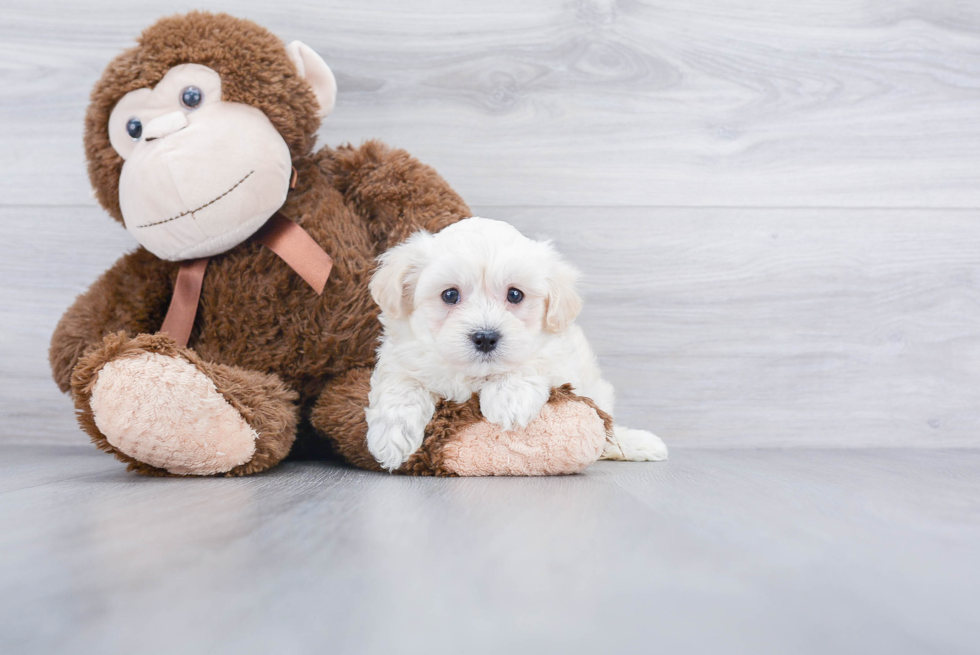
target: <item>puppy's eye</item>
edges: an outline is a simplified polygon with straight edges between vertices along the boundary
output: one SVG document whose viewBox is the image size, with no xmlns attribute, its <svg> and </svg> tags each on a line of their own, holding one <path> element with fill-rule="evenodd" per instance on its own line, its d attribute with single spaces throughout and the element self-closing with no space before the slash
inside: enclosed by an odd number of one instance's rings
<svg viewBox="0 0 980 655">
<path fill-rule="evenodd" d="M 142 125 L 140 119 L 134 117 L 129 120 L 126 125 L 127 134 L 133 139 L 138 141 L 141 136 L 142 132 Z"/>
<path fill-rule="evenodd" d="M 200 104 L 203 98 L 203 93 L 198 87 L 192 86 L 188 86 L 182 90 L 180 98 L 181 104 L 185 107 L 191 109 L 197 108 Z"/>
<path fill-rule="evenodd" d="M 442 292 L 441 297 L 443 301 L 447 304 L 453 305 L 459 303 L 459 294 L 458 290 L 454 288 L 450 288 Z"/>
<path fill-rule="evenodd" d="M 509 303 L 515 304 L 519 304 L 524 298 L 523 292 L 518 289 L 514 288 L 509 288 L 507 295 L 507 299 Z"/>
</svg>

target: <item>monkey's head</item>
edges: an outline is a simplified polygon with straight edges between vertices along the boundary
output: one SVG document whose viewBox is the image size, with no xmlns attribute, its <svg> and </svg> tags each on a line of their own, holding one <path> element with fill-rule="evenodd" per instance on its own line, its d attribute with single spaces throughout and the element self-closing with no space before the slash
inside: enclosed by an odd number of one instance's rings
<svg viewBox="0 0 980 655">
<path fill-rule="evenodd" d="M 162 259 L 179 260 L 213 255 L 228 250 L 252 235 L 285 201 L 292 175 L 292 160 L 310 154 L 321 119 L 333 109 L 336 92 L 335 78 L 324 61 L 300 41 L 285 46 L 274 34 L 251 22 L 226 15 L 195 12 L 160 20 L 141 34 L 137 45 L 113 59 L 92 91 L 85 126 L 85 145 L 90 178 L 101 206 L 124 225 L 144 247 Z"/>
</svg>

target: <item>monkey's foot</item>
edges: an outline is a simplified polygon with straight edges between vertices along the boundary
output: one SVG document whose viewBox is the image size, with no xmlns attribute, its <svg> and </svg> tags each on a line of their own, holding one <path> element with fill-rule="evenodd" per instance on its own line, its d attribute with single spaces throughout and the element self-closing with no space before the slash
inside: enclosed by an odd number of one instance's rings
<svg viewBox="0 0 980 655">
<path fill-rule="evenodd" d="M 166 335 L 141 335 L 133 339 L 116 334 L 106 338 L 101 347 L 81 360 L 72 379 L 81 423 L 101 448 L 111 451 L 142 473 L 189 475 L 244 474 L 267 468 L 282 459 L 294 440 L 296 422 L 295 393 L 287 389 L 275 376 L 202 362 L 192 351 L 180 348 Z"/>
<path fill-rule="evenodd" d="M 612 420 L 589 399 L 576 396 L 568 384 L 552 390 L 548 402 L 537 417 L 525 428 L 507 432 L 486 420 L 480 412 L 480 398 L 476 395 L 462 404 L 444 400 L 438 404 L 435 415 L 426 428 L 424 442 L 396 472 L 409 475 L 460 476 L 488 476 L 561 475 L 578 473 L 597 460 L 612 429 Z M 347 461 L 358 467 L 376 471 L 383 470 L 367 448 L 367 424 L 364 409 L 368 402 L 371 369 L 352 369 L 328 383 L 311 413 L 311 423 Z"/>
</svg>

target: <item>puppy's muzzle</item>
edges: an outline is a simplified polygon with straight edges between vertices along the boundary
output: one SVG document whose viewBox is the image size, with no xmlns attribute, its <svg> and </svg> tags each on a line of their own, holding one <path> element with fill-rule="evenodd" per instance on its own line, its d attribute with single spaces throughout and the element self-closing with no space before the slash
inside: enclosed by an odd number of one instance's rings
<svg viewBox="0 0 980 655">
<path fill-rule="evenodd" d="M 500 335 L 498 331 L 494 330 L 480 330 L 471 333 L 470 338 L 477 350 L 483 353 L 488 353 L 494 350 L 497 346 L 500 339 Z"/>
</svg>

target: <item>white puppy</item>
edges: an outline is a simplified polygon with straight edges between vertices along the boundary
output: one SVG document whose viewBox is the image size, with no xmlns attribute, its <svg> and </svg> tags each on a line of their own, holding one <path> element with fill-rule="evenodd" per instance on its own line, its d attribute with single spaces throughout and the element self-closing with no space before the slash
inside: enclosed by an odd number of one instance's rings
<svg viewBox="0 0 980 655">
<path fill-rule="evenodd" d="M 614 390 L 601 376 L 595 357 L 581 329 L 572 322 L 583 304 L 574 286 L 579 272 L 563 260 L 549 243 L 532 241 L 506 222 L 470 217 L 433 234 L 421 231 L 380 257 L 380 266 L 370 283 L 371 294 L 380 307 L 384 331 L 372 380 L 367 413 L 369 451 L 386 469 L 397 469 L 422 444 L 425 428 L 433 415 L 437 398 L 464 402 L 478 391 L 483 417 L 507 430 L 525 426 L 538 415 L 553 388 L 569 382 L 577 394 L 590 398 L 607 413 L 613 414 Z M 602 458 L 651 462 L 666 459 L 668 450 L 660 439 L 648 432 L 616 426 Z"/>
</svg>

